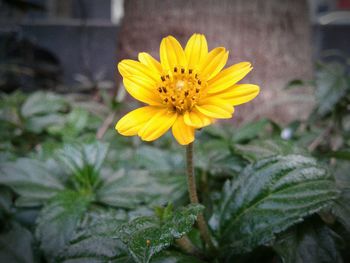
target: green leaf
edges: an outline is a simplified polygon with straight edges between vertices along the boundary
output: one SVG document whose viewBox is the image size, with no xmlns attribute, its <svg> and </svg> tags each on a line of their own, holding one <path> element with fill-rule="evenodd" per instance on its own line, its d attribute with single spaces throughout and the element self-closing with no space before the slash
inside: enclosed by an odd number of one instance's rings
<svg viewBox="0 0 350 263">
<path fill-rule="evenodd" d="M 56 256 L 68 245 L 74 234 L 79 222 L 86 211 L 91 200 L 90 196 L 83 195 L 72 191 L 64 191 L 56 196 L 41 210 L 37 221 L 36 236 L 40 241 L 40 245 L 48 257 Z"/>
<path fill-rule="evenodd" d="M 156 189 L 157 185 L 155 180 L 150 175 L 147 171 L 137 170 L 127 170 L 129 171 L 121 170 L 114 172 L 110 170 L 104 170 L 102 175 L 103 181 L 101 187 L 97 190 L 96 197 L 97 200 L 105 204 L 112 206 L 126 208 L 135 208 L 139 205 L 148 203 L 159 195 L 161 189 Z"/>
<path fill-rule="evenodd" d="M 80 223 L 77 232 L 71 242 L 73 243 L 78 241 L 84 239 L 88 238 L 92 236 L 111 237 L 115 237 L 117 231 L 121 224 L 126 223 L 129 219 L 128 213 L 124 210 L 117 210 L 109 208 L 109 209 L 98 207 L 95 206 L 88 211 L 84 216 L 84 217 Z"/>
<path fill-rule="evenodd" d="M 89 166 L 94 172 L 98 172 L 100 169 L 107 154 L 108 150 L 108 144 L 103 143 L 99 142 L 96 142 L 91 144 L 66 144 L 61 150 L 57 151 L 57 157 L 65 167 L 68 171 L 70 173 L 75 175 L 83 173 Z"/>
<path fill-rule="evenodd" d="M 51 113 L 55 113 L 64 110 L 67 106 L 67 102 L 61 97 L 57 95 L 52 93 L 42 92 L 36 92 L 29 96 L 24 103 L 21 108 L 21 115 L 26 118 L 31 117 L 35 115 L 45 115 Z"/>
<path fill-rule="evenodd" d="M 87 127 L 89 119 L 89 112 L 81 108 L 74 108 L 66 117 L 64 122 L 57 123 L 57 125 L 50 126 L 48 130 L 51 134 L 63 136 L 65 138 L 69 138 L 78 136 L 83 130 Z"/>
<path fill-rule="evenodd" d="M 347 160 L 350 161 L 350 150 L 348 149 L 340 151 L 332 151 L 326 154 L 327 157 L 333 157 L 337 159 Z"/>
<path fill-rule="evenodd" d="M 205 143 L 196 145 L 197 146 L 193 149 L 196 153 L 195 158 L 195 165 L 199 168 L 206 170 L 209 170 L 211 163 L 213 163 L 219 159 L 227 157 L 230 153 L 229 147 L 226 141 L 225 140 L 217 139 L 211 139 Z"/>
<path fill-rule="evenodd" d="M 3 215 L 9 214 L 12 206 L 12 200 L 13 196 L 10 189 L 8 187 L 2 186 L 0 184 L 0 220 L 4 219 L 3 218 Z"/>
<path fill-rule="evenodd" d="M 108 151 L 108 145 L 104 143 L 99 142 L 95 142 L 90 144 L 67 144 L 61 149 L 56 152 L 56 158 L 59 160 L 69 177 L 69 182 L 73 184 L 74 188 L 78 191 L 92 191 L 96 189 L 100 184 L 100 170 Z"/>
<path fill-rule="evenodd" d="M 109 169 L 103 169 L 101 172 L 101 183 L 96 192 L 96 199 L 100 202 L 111 206 L 132 209 L 134 209 L 141 205 L 161 205 L 170 202 L 175 202 L 177 201 L 187 194 L 187 184 L 186 177 L 182 174 L 173 174 L 168 172 L 151 174 L 147 171 L 143 170 L 129 170 L 121 169 L 115 172 Z"/>
<path fill-rule="evenodd" d="M 65 250 L 60 253 L 59 261 L 68 262 L 104 262 L 114 260 L 117 262 L 133 262 L 128 253 L 126 246 L 118 239 L 113 238 L 116 234 L 118 227 L 127 220 L 127 215 L 121 211 L 116 212 L 114 211 L 105 211 L 101 210 L 87 213 L 76 233 Z"/>
<path fill-rule="evenodd" d="M 140 217 L 135 219 L 128 223 L 123 225 L 119 228 L 118 235 L 127 246 L 131 254 L 136 262 L 148 263 L 152 257 L 152 256 L 170 246 L 174 239 L 178 239 L 187 233 L 192 229 L 192 226 L 196 220 L 198 214 L 203 210 L 203 206 L 198 204 L 193 206 L 193 204 L 175 211 L 171 217 L 169 217 L 167 221 L 161 222 L 158 217 Z"/>
<path fill-rule="evenodd" d="M 303 220 L 303 217 L 314 213 L 326 206 L 337 197 L 337 190 L 331 175 L 312 158 L 299 155 L 288 155 L 284 156 L 277 156 L 263 159 L 245 168 L 241 174 L 233 180 L 225 183 L 217 217 L 210 221 L 219 225 L 211 224 L 218 230 L 221 244 L 227 253 L 239 254 L 269 241 L 274 238 L 274 234 L 282 231 L 294 224 Z"/>
<path fill-rule="evenodd" d="M 348 89 L 348 82 L 346 78 L 346 70 L 343 64 L 337 63 L 330 63 L 326 64 L 320 65 L 316 76 L 316 91 L 315 93 L 318 104 L 317 113 L 322 116 L 323 116 L 332 111 L 336 104 L 343 98 L 346 93 Z"/>
<path fill-rule="evenodd" d="M 244 158 L 251 162 L 253 162 L 263 158 L 269 157 L 277 155 L 300 154 L 307 155 L 307 151 L 295 145 L 291 142 L 280 139 L 275 139 L 273 140 L 257 140 L 253 141 L 248 144 L 240 145 L 241 144 L 234 145 L 234 152 L 240 155 Z"/>
<path fill-rule="evenodd" d="M 232 133 L 232 127 L 231 125 L 215 124 L 204 128 L 202 132 L 199 133 L 199 136 L 202 137 L 209 137 L 210 139 L 229 140 L 230 137 Z"/>
<path fill-rule="evenodd" d="M 183 158 L 181 154 L 168 151 L 149 146 L 141 146 L 136 150 L 134 167 L 144 168 L 145 169 L 152 172 L 168 172 L 174 170 L 174 168 L 183 168 Z"/>
<path fill-rule="evenodd" d="M 48 128 L 53 125 L 57 125 L 62 123 L 64 122 L 64 118 L 63 114 L 48 114 L 48 115 L 28 117 L 25 121 L 25 129 L 34 133 L 39 133 L 43 132 L 46 128 Z"/>
<path fill-rule="evenodd" d="M 331 207 L 331 210 L 338 220 L 346 229 L 350 234 L 350 220 L 349 222 L 350 214 L 350 177 L 348 172 L 350 168 L 350 161 L 337 160 L 335 167 L 333 168 L 335 173 L 336 181 L 337 186 L 340 191 L 339 197 L 334 203 Z"/>
<path fill-rule="evenodd" d="M 81 240 L 78 242 L 73 242 L 62 254 L 59 258 L 59 262 L 71 263 L 102 262 L 134 263 L 134 262 L 129 255 L 125 246 L 121 240 L 104 237 L 97 236 L 99 237 L 92 237 L 85 239 Z"/>
<path fill-rule="evenodd" d="M 319 220 L 309 220 L 294 227 L 285 233 L 282 234 L 274 244 L 274 248 L 282 258 L 284 263 L 302 263 L 306 262 L 311 263 L 317 263 L 321 262 L 326 263 L 339 263 L 343 262 L 341 255 L 338 249 L 338 243 L 340 243 L 341 238 L 334 232 Z"/>
<path fill-rule="evenodd" d="M 152 257 L 151 263 L 199 263 L 204 262 L 193 256 L 183 254 L 177 251 L 163 251 L 161 252 L 153 258 Z"/>
<path fill-rule="evenodd" d="M 239 129 L 235 130 L 232 136 L 232 140 L 234 143 L 238 143 L 251 140 L 259 136 L 259 134 L 263 133 L 266 126 L 270 123 L 267 119 L 263 119 L 258 121 L 247 124 Z"/>
<path fill-rule="evenodd" d="M 1 262 L 22 263 L 29 263 L 34 262 L 34 257 L 32 248 L 34 241 L 31 233 L 26 229 L 22 227 L 16 223 L 12 223 L 10 229 L 6 232 L 0 234 L 0 258 Z"/>
<path fill-rule="evenodd" d="M 13 189 L 16 193 L 20 195 L 20 199 L 28 206 L 41 205 L 45 201 L 54 196 L 65 188 L 60 181 L 48 171 L 44 164 L 35 160 L 24 158 L 19 158 L 16 162 L 0 163 L 0 183 L 8 186 Z M 20 205 L 21 202 L 16 204 Z"/>
<path fill-rule="evenodd" d="M 185 196 L 187 197 L 188 192 L 187 187 L 187 181 L 186 177 L 183 172 L 178 174 L 176 173 L 172 173 L 166 172 L 168 173 L 162 173 L 152 174 L 151 176 L 156 182 L 152 187 L 154 193 L 158 194 L 154 200 L 153 198 L 152 204 L 158 205 L 161 204 L 165 204 L 171 202 L 175 203 L 180 200 Z"/>
</svg>

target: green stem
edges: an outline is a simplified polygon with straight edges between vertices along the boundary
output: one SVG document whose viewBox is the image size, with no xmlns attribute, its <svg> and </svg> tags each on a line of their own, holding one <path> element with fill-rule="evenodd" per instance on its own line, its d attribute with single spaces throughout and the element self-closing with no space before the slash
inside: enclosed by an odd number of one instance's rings
<svg viewBox="0 0 350 263">
<path fill-rule="evenodd" d="M 193 143 L 188 144 L 188 145 L 186 149 L 187 169 L 187 178 L 189 194 L 190 199 L 191 203 L 195 204 L 199 203 L 196 187 L 196 183 L 194 171 L 193 160 Z M 206 244 L 210 250 L 215 250 L 214 244 L 213 244 L 209 230 L 208 226 L 202 213 L 200 213 L 197 218 L 197 222 L 200 233 L 202 239 Z"/>
</svg>

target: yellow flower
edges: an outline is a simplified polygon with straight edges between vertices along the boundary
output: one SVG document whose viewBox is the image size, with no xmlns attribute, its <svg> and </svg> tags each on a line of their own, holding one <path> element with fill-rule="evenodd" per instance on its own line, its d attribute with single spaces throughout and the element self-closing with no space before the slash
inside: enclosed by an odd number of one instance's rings
<svg viewBox="0 0 350 263">
<path fill-rule="evenodd" d="M 217 47 L 209 52 L 205 36 L 200 34 L 192 35 L 184 49 L 174 37 L 170 36 L 163 38 L 160 47 L 160 63 L 147 53 L 139 53 L 137 61 L 125 59 L 118 64 L 119 71 L 123 77 L 123 82 L 126 89 L 131 96 L 147 105 L 129 113 L 119 120 L 115 127 L 118 132 L 125 136 L 139 135 L 143 141 L 155 141 L 172 127 L 172 132 L 177 141 L 182 145 L 186 145 L 194 141 L 194 130 L 211 124 L 217 119 L 224 119 L 231 118 L 234 111 L 234 106 L 248 102 L 257 96 L 259 92 L 259 86 L 250 84 L 236 84 L 252 70 L 251 64 L 247 62 L 242 62 L 231 66 L 223 70 L 228 58 L 228 51 L 222 47 Z"/>
</svg>

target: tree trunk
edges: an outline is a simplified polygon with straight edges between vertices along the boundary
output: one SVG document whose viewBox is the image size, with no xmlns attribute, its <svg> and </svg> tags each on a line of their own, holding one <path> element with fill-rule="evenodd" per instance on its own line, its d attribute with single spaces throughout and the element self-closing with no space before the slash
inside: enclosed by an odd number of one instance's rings
<svg viewBox="0 0 350 263">
<path fill-rule="evenodd" d="M 311 103 L 304 94 L 296 94 L 296 90 L 288 91 L 283 90 L 287 82 L 295 78 L 310 79 L 312 72 L 312 67 L 310 45 L 310 32 L 307 4 L 306 0 L 283 1 L 279 0 L 225 0 L 221 1 L 213 0 L 182 0 L 178 1 L 168 0 L 126 0 L 125 5 L 125 16 L 121 27 L 119 47 L 119 59 L 137 57 L 138 52 L 146 51 L 158 58 L 159 45 L 162 37 L 173 35 L 184 45 L 192 33 L 196 32 L 206 34 L 210 49 L 219 46 L 225 46 L 230 52 L 228 65 L 242 61 L 249 61 L 253 63 L 254 69 L 243 82 L 255 83 L 261 86 L 261 95 L 252 103 L 240 106 L 236 111 L 235 121 L 240 122 L 264 116 L 269 117 L 277 121 L 287 122 L 297 117 L 306 116 Z"/>
</svg>

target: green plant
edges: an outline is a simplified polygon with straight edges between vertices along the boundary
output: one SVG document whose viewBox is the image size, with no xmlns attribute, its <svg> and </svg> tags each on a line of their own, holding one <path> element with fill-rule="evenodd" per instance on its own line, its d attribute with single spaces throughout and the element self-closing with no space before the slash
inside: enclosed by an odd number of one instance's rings
<svg viewBox="0 0 350 263">
<path fill-rule="evenodd" d="M 28 130 L 21 124 L 23 133 L 7 137 L 14 150 L 8 151 L 4 147 L 0 165 L 0 258 L 8 262 L 195 262 L 349 262 L 350 226 L 350 179 L 348 172 L 350 165 L 348 122 L 348 86 L 333 88 L 336 83 L 349 83 L 346 67 L 335 75 L 343 80 L 330 81 L 329 71 L 333 66 L 324 67 L 320 66 L 315 88 L 317 93 L 325 85 L 334 99 L 329 102 L 326 96 L 317 95 L 318 99 L 310 118 L 305 121 L 297 120 L 285 127 L 265 119 L 234 128 L 229 124 L 204 128 L 196 134 L 197 141 L 194 145 L 193 166 L 200 204 L 189 204 L 185 173 L 186 163 L 185 152 L 167 135 L 159 141 L 146 145 L 135 139 L 117 137 L 112 129 L 108 130 L 99 141 L 95 139 L 96 129 L 103 124 L 100 118 L 95 118 L 83 107 L 64 102 L 65 107 L 47 114 L 60 114 L 62 122 L 51 123 L 38 133 Z M 26 96 L 15 94 L 3 100 L 2 109 L 14 106 L 17 111 L 25 105 Z M 200 213 L 208 225 L 214 249 L 207 246 L 201 237 L 198 221 Z M 25 139 L 28 133 L 37 136 L 40 147 L 29 146 L 32 142 Z M 24 153 L 14 141 L 19 139 L 28 151 Z M 1 126 L 1 133 L 9 132 L 9 126 Z M 45 149 L 51 141 L 55 143 L 51 150 Z M 27 112 L 28 116 L 37 116 L 41 114 Z M 5 156 L 6 152 L 12 152 L 11 157 Z M 328 108 L 323 104 L 332 103 Z"/>
</svg>

